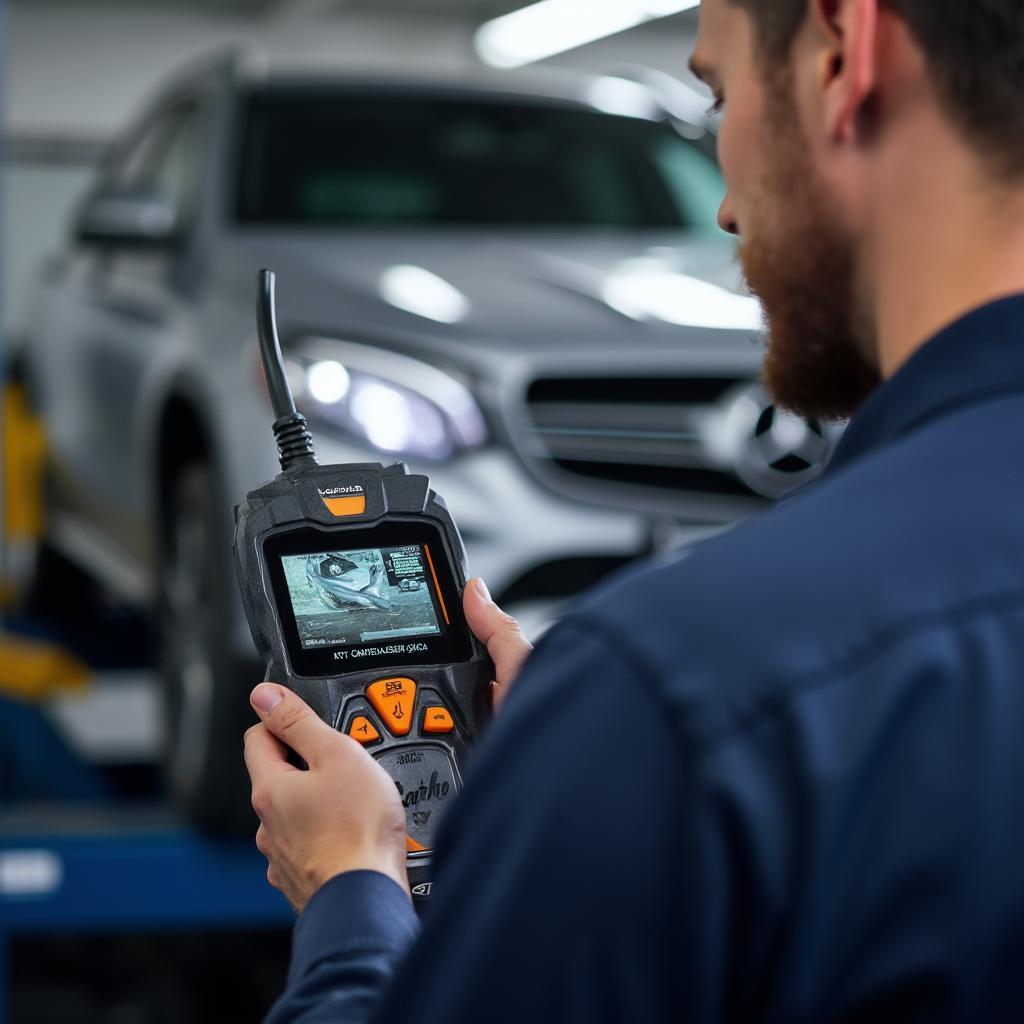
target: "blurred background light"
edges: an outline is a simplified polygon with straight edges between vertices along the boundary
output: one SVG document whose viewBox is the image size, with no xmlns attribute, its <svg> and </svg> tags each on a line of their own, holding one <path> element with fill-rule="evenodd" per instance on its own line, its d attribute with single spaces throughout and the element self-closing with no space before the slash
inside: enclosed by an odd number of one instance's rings
<svg viewBox="0 0 1024 1024">
<path fill-rule="evenodd" d="M 354 435 L 383 450 L 432 460 L 447 459 L 457 451 L 478 447 L 489 439 L 482 411 L 465 383 L 439 367 L 388 349 L 338 339 L 306 337 L 290 342 L 285 352 L 284 363 L 298 405 L 315 430 L 325 427 Z M 258 348 L 251 344 L 248 358 L 258 365 Z"/>
<path fill-rule="evenodd" d="M 392 452 L 416 451 L 441 453 L 440 449 L 447 448 L 447 434 L 440 411 L 427 402 L 407 392 L 382 384 L 369 382 L 360 386 L 351 398 L 351 416 L 363 429 L 368 440 L 379 449 Z"/>
<path fill-rule="evenodd" d="M 677 132 L 690 139 L 700 139 L 708 130 L 716 132 L 722 116 L 710 109 L 711 101 L 708 90 L 701 84 L 698 89 L 674 75 L 649 66 L 639 65 L 619 64 L 605 68 L 604 78 L 614 82 L 630 81 L 645 88 L 651 96 L 655 97 L 660 111 L 666 113 L 673 119 Z M 591 103 L 600 109 L 606 109 L 592 91 L 589 98 Z"/>
<path fill-rule="evenodd" d="M 410 265 L 392 266 L 381 274 L 379 289 L 382 298 L 393 306 L 422 317 L 443 323 L 456 323 L 465 318 L 469 310 L 468 300 L 460 291 L 447 281 L 422 267 Z"/>
<path fill-rule="evenodd" d="M 337 402 L 344 398 L 349 389 L 350 381 L 348 371 L 338 362 L 334 360 L 326 360 L 313 364 L 307 372 L 307 383 L 310 395 L 319 402 L 329 404 Z"/>
<path fill-rule="evenodd" d="M 656 120 L 663 116 L 660 107 L 655 101 L 651 90 L 637 82 L 615 76 L 603 76 L 594 80 L 588 91 L 587 98 L 591 105 L 606 113 L 652 120 Z"/>
<path fill-rule="evenodd" d="M 670 16 L 700 6 L 698 0 L 561 0 L 543 0 L 537 3 L 492 20 L 480 27 L 475 38 L 475 48 L 480 59 L 493 67 L 510 68 L 526 65 L 660 18 Z"/>
<path fill-rule="evenodd" d="M 666 267 L 658 261 L 648 260 L 628 261 L 606 280 L 602 295 L 608 304 L 624 315 L 636 320 L 655 319 L 674 325 L 726 329 L 759 331 L 763 323 L 762 307 L 756 299 L 733 292 Z"/>
</svg>

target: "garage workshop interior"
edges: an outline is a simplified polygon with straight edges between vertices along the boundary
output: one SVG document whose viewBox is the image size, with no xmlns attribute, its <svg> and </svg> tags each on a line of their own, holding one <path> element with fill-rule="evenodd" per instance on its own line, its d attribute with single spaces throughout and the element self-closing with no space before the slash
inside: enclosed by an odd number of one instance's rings
<svg viewBox="0 0 1024 1024">
<path fill-rule="evenodd" d="M 693 914 L 732 957 L 725 1001 L 676 1020 L 1024 1020 L 1024 1005 L 990 1017 L 958 1016 L 973 990 L 921 1003 L 959 926 L 985 916 L 966 889 L 916 866 L 888 877 L 886 913 L 868 926 L 850 893 L 909 833 L 897 821 L 874 833 L 879 793 L 897 799 L 887 745 L 925 713 L 917 690 L 879 728 L 870 784 L 846 791 L 856 714 L 822 733 L 828 714 L 728 682 L 709 704 L 654 670 L 659 655 L 627 621 L 651 628 L 694 606 L 702 643 L 758 672 L 757 642 L 773 653 L 765 679 L 816 680 L 818 646 L 848 669 L 889 650 L 890 633 L 826 638 L 812 614 L 839 625 L 835 594 L 854 591 L 860 534 L 805 515 L 807 552 L 784 560 L 770 524 L 798 518 L 803 496 L 847 484 L 853 510 L 858 469 L 833 469 L 897 422 L 880 401 L 924 402 L 930 346 L 866 401 L 863 421 L 779 396 L 770 292 L 754 286 L 787 262 L 826 283 L 845 212 L 812 233 L 795 217 L 784 253 L 733 238 L 763 207 L 741 201 L 742 188 L 784 189 L 801 215 L 814 216 L 815 162 L 849 151 L 838 182 L 865 166 L 923 100 L 888 91 L 925 66 L 900 53 L 955 59 L 939 18 L 921 48 L 916 0 L 785 0 L 773 16 L 739 0 L 0 0 L 4 114 L 0 175 L 0 1024 L 189 1024 L 366 1019 L 384 965 L 407 985 L 423 951 L 397 967 L 398 936 L 421 927 L 438 949 L 485 949 L 502 916 L 498 882 L 532 843 L 554 861 L 579 855 L 550 792 L 567 786 L 589 851 L 608 844 L 645 800 L 627 785 L 622 758 L 651 773 L 665 742 L 650 721 L 663 712 L 679 735 L 712 737 L 699 768 L 676 760 L 673 801 L 718 772 L 750 770 L 750 785 L 706 798 L 721 832 L 702 834 L 669 815 L 656 828 L 679 830 L 671 890 L 719 843 L 708 891 L 732 881 L 729 901 Z M 391 877 L 367 855 L 303 888 L 284 868 L 291 819 L 280 794 L 348 759 L 398 845 Z M 617 990 L 619 946 L 581 922 L 580 946 L 560 948 L 561 970 L 592 972 L 566 1003 L 540 975 L 508 990 L 477 975 L 466 987 L 508 1011 L 535 984 L 539 1020 L 662 1020 L 649 1003 Z M 763 22 L 779 34 L 783 7 L 805 19 L 783 61 L 834 47 L 787 99 L 750 113 L 736 69 Z M 613 891 L 636 885 L 630 853 L 603 875 L 572 874 L 516 948 L 543 947 L 576 906 L 621 906 Z M 533 747 L 558 750 L 542 784 L 494 810 L 473 778 Z M 588 676 L 621 664 L 606 771 L 585 769 Z M 330 917 L 364 963 L 365 1005 L 340 991 L 334 1012 L 310 995 L 335 966 Z M 642 932 L 682 990 L 722 964 L 673 952 L 670 895 Z M 907 533 L 904 554 L 933 539 L 942 564 L 958 565 L 957 496 Z M 796 843 L 827 844 L 843 883 L 760 845 L 769 818 Z M 1024 805 L 1004 776 L 969 801 L 995 834 Z M 816 900 L 858 932 L 856 951 L 797 927 Z M 912 468 L 874 477 L 891 538 L 912 513 L 885 504 Z M 1000 0 L 976 7 L 977 39 L 997 47 L 996 18 L 1024 20 Z M 774 730 L 792 777 L 743 753 Z M 917 590 L 906 573 L 868 602 L 882 616 Z M 941 753 L 925 742 L 910 778 L 939 788 Z M 322 910 L 352 878 L 378 871 L 342 913 Z M 491 835 L 486 870 L 458 840 L 476 827 Z M 444 1006 L 424 979 L 424 1020 L 470 1020 Z M 992 57 L 1024 93 L 1024 48 Z M 903 928 L 905 961 L 866 965 Z M 578 686 L 536 696 L 562 660 Z M 981 679 L 996 663 L 980 637 L 971 663 Z M 922 623 L 947 595 L 939 583 L 920 599 Z M 1017 379 L 993 364 L 977 396 Z M 926 689 L 948 651 L 937 646 L 917 682 Z M 280 706 L 258 711 L 253 688 L 265 679 Z M 927 183 L 904 189 L 908 212 L 932 196 Z M 956 473 L 972 462 L 954 438 L 945 448 Z M 813 563 L 817 604 L 793 582 Z M 643 827 L 633 837 L 639 865 L 654 842 Z M 955 122 L 979 140 L 995 118 Z M 471 907 L 453 911 L 450 891 L 465 882 Z M 504 704 L 529 642 L 540 646 Z M 1022 553 L 1004 540 L 996 577 Z M 572 662 L 573 638 L 604 653 Z M 814 1001 L 835 981 L 836 1013 Z M 878 676 L 850 701 L 877 701 Z M 937 261 L 949 240 L 937 230 L 928 254 Z M 1000 978 L 995 943 L 982 978 Z M 624 983 L 647 993 L 645 966 Z M 999 223 L 1024 223 L 1023 202 Z M 956 287 L 979 277 L 965 262 Z"/>
</svg>

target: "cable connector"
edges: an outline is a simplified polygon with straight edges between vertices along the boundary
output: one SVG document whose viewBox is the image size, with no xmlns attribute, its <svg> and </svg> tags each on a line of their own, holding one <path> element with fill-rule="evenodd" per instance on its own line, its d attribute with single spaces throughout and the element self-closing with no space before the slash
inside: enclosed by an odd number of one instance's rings
<svg viewBox="0 0 1024 1024">
<path fill-rule="evenodd" d="M 277 444 L 282 470 L 286 472 L 293 467 L 305 465 L 313 465 L 317 463 L 314 452 L 312 435 L 307 428 L 306 419 L 303 414 L 296 412 L 276 420 L 272 425 Z"/>
<path fill-rule="evenodd" d="M 285 473 L 294 468 L 317 465 L 312 436 L 307 427 L 306 417 L 297 412 L 284 368 L 276 322 L 275 297 L 275 274 L 265 269 L 258 272 L 257 320 L 261 354 L 272 407 L 277 418 L 272 424 L 282 469 Z"/>
</svg>

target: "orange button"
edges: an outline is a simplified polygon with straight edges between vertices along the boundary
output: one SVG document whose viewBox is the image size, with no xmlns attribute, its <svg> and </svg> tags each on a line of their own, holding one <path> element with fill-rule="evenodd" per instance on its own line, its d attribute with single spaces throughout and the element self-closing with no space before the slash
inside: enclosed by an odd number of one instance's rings
<svg viewBox="0 0 1024 1024">
<path fill-rule="evenodd" d="M 427 733 L 448 733 L 454 729 L 454 723 L 451 714 L 444 706 L 431 706 L 426 709 L 424 715 L 423 730 Z"/>
<path fill-rule="evenodd" d="M 364 716 L 357 716 L 352 722 L 348 731 L 348 735 L 356 739 L 360 742 L 366 744 L 376 741 L 380 738 L 379 733 L 370 721 Z"/>
<path fill-rule="evenodd" d="M 351 497 L 329 498 L 323 498 L 324 503 L 333 516 L 340 517 L 359 515 L 364 514 L 366 507 L 366 500 L 365 495 Z"/>
<path fill-rule="evenodd" d="M 416 689 L 416 685 L 413 680 L 403 677 L 394 677 L 377 680 L 368 686 L 366 692 L 371 703 L 391 732 L 397 736 L 404 736 L 409 734 Z"/>
</svg>

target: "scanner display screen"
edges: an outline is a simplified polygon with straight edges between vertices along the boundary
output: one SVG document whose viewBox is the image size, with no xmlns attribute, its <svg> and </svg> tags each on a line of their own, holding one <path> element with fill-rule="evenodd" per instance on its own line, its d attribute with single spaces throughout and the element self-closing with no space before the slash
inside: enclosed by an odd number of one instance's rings
<svg viewBox="0 0 1024 1024">
<path fill-rule="evenodd" d="M 281 556 L 281 563 L 302 650 L 337 648 L 440 635 L 447 611 L 441 601 L 429 544 L 412 544 L 393 547 L 381 547 L 352 550 L 330 550 Z"/>
</svg>

